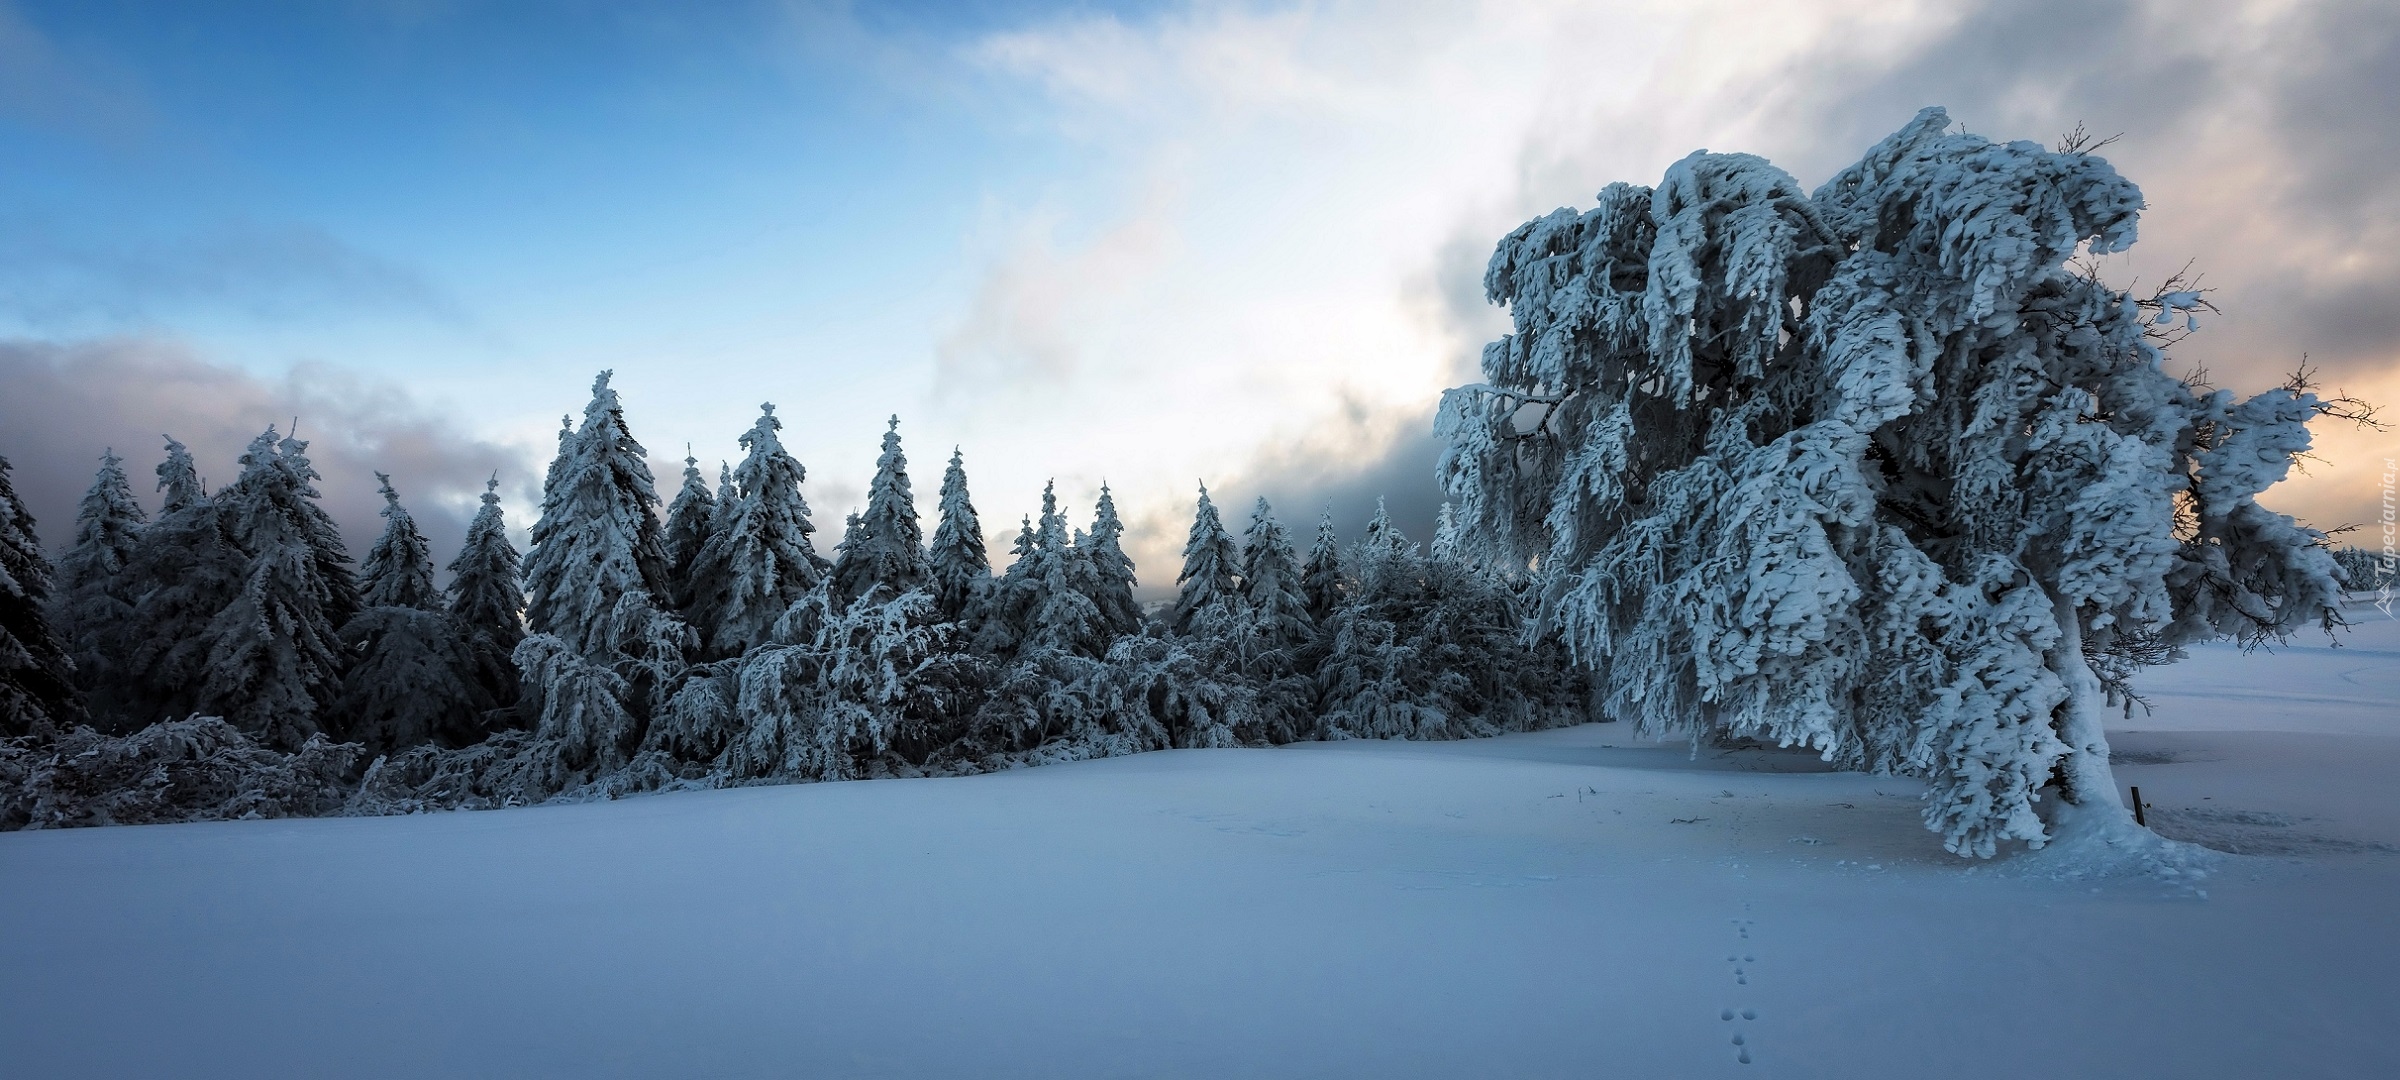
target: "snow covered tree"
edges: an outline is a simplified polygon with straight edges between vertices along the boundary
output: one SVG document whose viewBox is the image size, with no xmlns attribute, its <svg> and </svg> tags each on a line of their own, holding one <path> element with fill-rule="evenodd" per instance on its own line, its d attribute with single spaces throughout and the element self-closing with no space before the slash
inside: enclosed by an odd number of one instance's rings
<svg viewBox="0 0 2400 1080">
<path fill-rule="evenodd" d="M 1046 483 L 1038 525 L 1029 520 L 1017 543 L 1017 558 L 989 591 L 978 631 L 978 646 L 992 654 L 1021 654 L 1027 650 L 1044 650 L 1096 658 L 1106 652 L 1110 635 L 1099 609 L 1082 587 L 1090 576 L 1069 538 L 1069 528 L 1056 500 L 1054 483 Z"/>
<path fill-rule="evenodd" d="M 387 525 L 361 565 L 361 597 L 368 606 L 399 607 L 431 611 L 441 608 L 442 594 L 435 581 L 430 546 L 399 499 L 388 474 L 377 472 L 376 477 L 386 505 L 380 512 Z"/>
<path fill-rule="evenodd" d="M 527 624 L 531 632 L 556 637 L 586 656 L 603 663 L 652 651 L 668 589 L 661 528 L 652 510 L 658 503 L 644 449 L 627 430 L 618 396 L 609 385 L 612 371 L 598 375 L 580 427 L 562 435 L 559 455 L 548 472 L 541 515 L 532 528 L 532 548 L 523 561 Z"/>
<path fill-rule="evenodd" d="M 845 551 L 833 570 L 835 598 L 845 604 L 880 586 L 895 597 L 927 583 L 929 565 L 895 414 L 883 439 L 876 470 L 869 489 L 867 507 L 861 519 L 862 536 L 857 547 Z"/>
<path fill-rule="evenodd" d="M 50 614 L 75 666 L 75 680 L 95 716 L 111 714 L 122 697 L 122 684 L 128 675 L 120 666 L 134 611 L 128 568 L 147 517 L 134 499 L 121 462 L 112 450 L 104 452 L 96 477 L 79 504 L 73 540 L 60 561 Z"/>
<path fill-rule="evenodd" d="M 1755 156 L 1696 153 L 1673 166 L 1658 189 L 1611 184 L 1590 211 L 1561 210 L 1523 225 L 1501 242 L 1485 278 L 1491 300 L 1509 305 L 1516 330 L 1484 350 L 1485 384 L 1451 390 L 1441 408 L 1442 474 L 1469 539 L 1493 564 L 1537 568 L 1543 624 L 1595 670 L 1606 710 L 1651 735 L 1746 736 L 1812 747 L 1849 766 L 1924 774 L 1931 783 L 1924 819 L 1955 853 L 1989 856 L 2003 841 L 2134 835 L 2110 774 L 2101 722 L 2109 701 L 2092 659 L 2145 639 L 2168 645 L 2228 633 L 2255 640 L 2334 621 L 2338 586 L 2318 535 L 2255 501 L 2308 444 L 2307 421 L 2335 408 L 2298 381 L 2245 400 L 2196 389 L 2163 371 L 2157 335 L 2205 305 L 2178 282 L 2146 298 L 2110 287 L 2068 260 L 2130 246 L 2142 195 L 2098 156 L 1960 134 L 1932 108 L 1813 193 Z M 2050 785 L 2057 795 L 2047 823 L 2035 811 Z"/>
<path fill-rule="evenodd" d="M 1132 593 L 1136 584 L 1135 565 L 1123 549 L 1121 541 L 1125 527 L 1118 513 L 1109 487 L 1103 482 L 1096 502 L 1092 528 L 1088 536 L 1079 538 L 1075 546 L 1089 565 L 1091 583 L 1085 590 L 1100 611 L 1104 623 L 1113 634 L 1121 635 L 1139 632 L 1143 622 L 1142 612 Z"/>
<path fill-rule="evenodd" d="M 520 556 L 508 537 L 495 475 L 488 483 L 477 515 L 471 520 L 461 552 L 447 567 L 453 576 L 448 589 L 448 612 L 469 630 L 484 636 L 504 655 L 511 652 L 524 635 L 524 599 L 520 576 Z"/>
<path fill-rule="evenodd" d="M 1436 530 L 1428 552 L 1433 559 L 1456 561 L 1466 554 L 1463 548 L 1459 524 L 1453 512 L 1452 504 L 1444 501 L 1437 514 Z"/>
<path fill-rule="evenodd" d="M 1241 606 L 1239 575 L 1240 555 L 1202 483 L 1187 543 L 1182 570 L 1177 580 L 1179 591 L 1172 622 L 1177 633 L 1189 636 L 1212 636 L 1224 633 Z"/>
<path fill-rule="evenodd" d="M 671 593 L 670 600 L 678 610 L 688 613 L 692 598 L 691 578 L 698 556 L 713 532 L 718 513 L 717 502 L 688 447 L 682 486 L 669 506 L 663 530 L 662 543 Z"/>
<path fill-rule="evenodd" d="M 497 705 L 485 667 L 491 658 L 479 652 L 474 633 L 443 609 L 442 593 L 435 585 L 429 547 L 384 473 L 376 473 L 387 504 L 382 513 L 387 527 L 363 561 L 362 593 L 369 606 L 341 628 L 340 637 L 351 661 L 329 715 L 337 717 L 344 737 L 381 750 L 401 749 L 430 741 L 462 746 L 484 733 L 484 714 Z"/>
<path fill-rule="evenodd" d="M 1312 620 L 1320 624 L 1328 618 L 1341 599 L 1342 587 L 1342 570 L 1339 541 L 1329 511 L 1321 516 L 1319 528 L 1301 573 L 1301 584 Z"/>
<path fill-rule="evenodd" d="M 48 740 L 83 720 L 84 712 L 73 685 L 73 663 L 48 618 L 52 570 L 36 536 L 34 520 L 14 491 L 7 459 L 0 456 L 0 737 L 28 735 Z"/>
<path fill-rule="evenodd" d="M 141 533 L 122 577 L 135 609 L 124 649 L 127 701 L 122 707 L 122 719 L 136 726 L 193 712 L 206 674 L 210 622 L 241 593 L 250 559 L 233 540 L 218 502 L 204 491 L 187 447 L 169 436 L 166 457 L 157 468 L 157 489 L 164 494 L 161 514 Z"/>
<path fill-rule="evenodd" d="M 310 443 L 297 437 L 296 430 L 277 443 L 278 468 L 291 474 L 297 482 L 275 488 L 288 500 L 286 511 L 300 522 L 317 577 L 324 583 L 326 616 L 337 629 L 365 605 L 352 567 L 353 560 L 348 554 L 337 524 L 322 506 L 314 483 L 321 478 L 305 453 Z"/>
<path fill-rule="evenodd" d="M 223 718 L 266 744 L 293 751 L 321 730 L 323 709 L 338 691 L 344 657 L 331 611 L 335 591 L 324 574 L 328 565 L 346 576 L 347 568 L 329 559 L 316 534 L 314 472 L 304 454 L 305 443 L 279 435 L 272 427 L 253 441 L 242 458 L 243 473 L 215 497 L 229 537 L 247 559 L 239 592 L 205 626 L 206 666 L 199 690 L 198 710 Z"/>
<path fill-rule="evenodd" d="M 961 452 L 955 448 L 942 482 L 939 511 L 940 517 L 928 554 L 929 585 L 938 611 L 945 620 L 958 620 L 967 612 L 980 589 L 990 580 L 991 570 L 980 521 L 970 497 Z"/>
<path fill-rule="evenodd" d="M 812 548 L 810 510 L 800 490 L 806 470 L 784 450 L 777 433 L 782 426 L 767 403 L 758 421 L 739 441 L 749 453 L 732 474 L 739 492 L 730 506 L 725 525 L 704 547 L 695 564 L 694 616 L 710 650 L 718 655 L 736 655 L 767 640 L 775 621 L 823 578 L 829 566 Z"/>
<path fill-rule="evenodd" d="M 909 708 L 919 674 L 934 661 L 950 628 L 933 621 L 933 600 L 928 592 L 917 589 L 897 594 L 872 593 L 835 611 L 824 589 L 802 602 L 825 609 L 792 621 L 814 627 L 806 640 L 764 646 L 741 659 L 737 708 L 742 735 L 727 746 L 724 757 L 727 770 L 736 777 L 782 776 L 816 780 L 843 780 L 871 774 L 876 763 L 890 753 L 909 719 Z"/>
<path fill-rule="evenodd" d="M 1257 502 L 1245 537 L 1241 570 L 1241 592 L 1249 617 L 1250 634 L 1255 640 L 1255 649 L 1288 665 L 1293 653 L 1314 637 L 1315 628 L 1296 555 L 1287 533 L 1274 517 L 1268 501 L 1262 496 Z"/>
</svg>

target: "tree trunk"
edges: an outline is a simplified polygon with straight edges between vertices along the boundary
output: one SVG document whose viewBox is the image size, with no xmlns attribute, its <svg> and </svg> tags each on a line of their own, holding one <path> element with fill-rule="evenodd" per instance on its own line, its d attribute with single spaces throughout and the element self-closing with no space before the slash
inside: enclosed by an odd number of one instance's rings
<svg viewBox="0 0 2400 1080">
<path fill-rule="evenodd" d="M 2054 596 L 2054 612 L 2061 634 L 2048 658 L 2050 669 L 2058 675 L 2070 693 L 2056 720 L 2056 735 L 2068 748 L 2058 767 L 2060 800 L 2048 816 L 2052 843 L 2080 836 L 2112 841 L 2145 833 L 2118 796 L 2103 722 L 2110 708 L 2099 678 L 2083 654 L 2080 617 L 2071 601 Z"/>
</svg>

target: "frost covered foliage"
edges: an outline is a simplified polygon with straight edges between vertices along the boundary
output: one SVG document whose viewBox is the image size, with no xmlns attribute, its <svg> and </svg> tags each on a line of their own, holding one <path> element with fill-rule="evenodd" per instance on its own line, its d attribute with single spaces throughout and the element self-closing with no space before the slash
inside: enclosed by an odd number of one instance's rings
<svg viewBox="0 0 2400 1080">
<path fill-rule="evenodd" d="M 387 528 L 370 549 L 361 567 L 362 600 L 365 605 L 433 610 L 440 606 L 441 592 L 435 582 L 430 547 L 391 484 L 389 474 L 375 473 L 386 505 L 380 512 Z"/>
<path fill-rule="evenodd" d="M 241 593 L 249 560 L 230 535 L 222 507 L 202 490 L 193 460 L 184 445 L 168 437 L 165 458 L 157 468 L 157 487 L 164 499 L 160 516 L 139 535 L 123 575 L 133 610 L 124 634 L 120 670 L 130 673 L 118 727 L 131 727 L 189 713 L 196 707 L 207 666 L 208 624 Z"/>
<path fill-rule="evenodd" d="M 672 595 L 668 598 L 675 608 L 688 614 L 692 601 L 690 585 L 695 564 L 700 553 L 714 532 L 719 510 L 716 499 L 687 447 L 682 485 L 668 507 L 663 529 L 662 548 Z"/>
<path fill-rule="evenodd" d="M 582 419 L 562 430 L 527 557 L 510 545 L 495 476 L 439 591 L 430 550 L 388 477 L 382 530 L 353 583 L 339 542 L 325 526 L 304 444 L 270 429 L 250 445 L 237 481 L 211 495 L 183 446 L 169 440 L 158 519 L 143 525 L 116 460 L 106 459 L 77 524 L 73 603 L 39 595 L 46 570 L 12 499 L 6 584 L 37 583 L 0 614 L 8 644 L 27 640 L 20 612 L 87 612 L 98 663 L 129 676 L 102 719 L 122 735 L 73 726 L 74 688 L 57 676 L 58 707 L 32 737 L 0 741 L 0 828 L 328 813 L 385 814 L 608 798 L 664 789 L 956 774 L 1172 748 L 1264 746 L 1317 737 L 1444 738 L 1539 727 L 1582 716 L 1585 688 L 1554 646 L 1528 647 L 1510 576 L 1417 552 L 1381 513 L 1346 557 L 1326 521 L 1304 561 L 1263 500 L 1237 539 L 1202 491 L 1174 618 L 1144 616 L 1113 492 L 1099 488 L 1088 531 L 1073 529 L 1053 483 L 1018 535 L 1008 572 L 993 579 L 959 453 L 950 458 L 933 542 L 922 547 L 896 424 L 832 569 L 813 552 L 800 466 L 782 447 L 771 408 L 741 441 L 748 454 L 712 495 L 688 455 L 683 486 L 661 529 L 647 466 L 603 372 Z M 708 631 L 707 649 L 677 611 L 679 604 Z"/>
<path fill-rule="evenodd" d="M 2343 547 L 2332 552 L 2344 587 L 2355 592 L 2371 592 L 2387 586 L 2394 574 L 2394 566 L 2385 560 L 2382 553 L 2356 547 Z"/>
<path fill-rule="evenodd" d="M 1553 647 L 1527 647 L 1520 639 L 1523 624 L 1513 596 L 1490 576 L 1453 561 L 1425 558 L 1379 510 L 1369 536 L 1347 554 L 1352 573 L 1345 583 L 1346 596 L 1325 622 L 1323 652 L 1314 669 L 1318 696 L 1317 729 L 1308 735 L 1323 738 L 1452 739 L 1550 727 L 1587 720 L 1585 687 Z"/>
<path fill-rule="evenodd" d="M 69 547 L 59 561 L 50 609 L 51 619 L 75 666 L 75 683 L 88 699 L 116 700 L 130 673 L 118 669 L 114 661 L 126 645 L 120 638 L 128 630 L 134 606 L 127 571 L 147 517 L 134 499 L 120 457 L 105 451 L 93 483 L 80 502 Z M 94 700 L 94 713 L 110 710 Z"/>
<path fill-rule="evenodd" d="M 842 556 L 832 570 L 832 595 L 845 604 L 880 588 L 893 596 L 925 586 L 930 569 L 898 429 L 899 419 L 893 415 L 883 439 L 875 473 L 869 485 L 867 507 L 858 520 L 857 537 L 846 539 Z"/>
<path fill-rule="evenodd" d="M 1184 564 L 1176 582 L 1179 590 L 1173 613 L 1173 626 L 1184 635 L 1216 635 L 1237 624 L 1243 606 L 1238 577 L 1241 556 L 1203 484 L 1200 489 L 1193 522 L 1183 554 Z"/>
<path fill-rule="evenodd" d="M 352 793 L 349 779 L 359 747 L 313 737 L 289 754 L 262 745 L 228 722 L 209 716 L 158 723 L 129 736 L 111 737 L 81 726 L 43 746 L 26 740 L 0 741 L 0 830 L 230 819 L 322 816 L 340 812 Z"/>
<path fill-rule="evenodd" d="M 939 611 L 947 618 L 960 618 L 990 579 L 990 565 L 980 521 L 969 494 L 962 453 L 955 448 L 943 477 L 938 510 L 940 519 L 928 552 L 929 584 Z"/>
<path fill-rule="evenodd" d="M 338 691 L 344 652 L 337 636 L 343 604 L 354 613 L 357 594 L 337 537 L 320 536 L 315 473 L 299 440 L 280 437 L 272 426 L 249 445 L 238 480 L 214 497 L 226 534 L 246 560 L 238 593 L 200 630 L 207 649 L 197 698 L 203 711 L 218 715 L 268 745 L 294 750 L 323 729 L 323 708 Z"/>
<path fill-rule="evenodd" d="M 2139 298 L 2068 267 L 2075 254 L 2119 252 L 2133 243 L 2141 193 L 2097 156 L 1959 133 L 1931 108 L 1812 193 L 1763 159 L 1699 152 L 1674 165 L 1658 188 L 1611 184 L 1588 211 L 1560 210 L 1519 227 L 1500 243 L 1485 278 L 1490 299 L 1510 306 L 1515 331 L 1485 349 L 1484 384 L 1451 390 L 1441 408 L 1442 480 L 1456 502 L 1462 544 L 1495 569 L 1533 573 L 1542 625 L 1595 671 L 1607 711 L 1655 735 L 1744 736 L 1813 747 L 1846 766 L 1923 774 L 1932 784 L 1924 819 L 1955 853 L 1990 856 L 2002 842 L 2124 828 L 2099 724 L 2107 695 L 2092 661 L 2228 633 L 2253 640 L 2335 620 L 2337 578 L 2319 535 L 2256 503 L 2308 444 L 2307 422 L 2328 408 L 2299 381 L 2246 399 L 2190 386 L 2161 369 L 2161 329 L 2192 327 L 2202 296 L 2180 287 Z M 2035 806 L 2051 783 L 2064 806 L 2045 824 Z"/>
<path fill-rule="evenodd" d="M 51 569 L 35 535 L 33 519 L 13 490 L 8 460 L 0 456 L 0 737 L 16 735 L 51 736 L 84 717 L 73 684 L 73 663 L 49 619 Z"/>
<path fill-rule="evenodd" d="M 661 529 L 653 511 L 658 502 L 644 450 L 627 429 L 619 400 L 604 370 L 596 380 L 580 428 L 561 433 L 560 450 L 546 478 L 541 515 L 532 529 L 532 548 L 523 563 L 527 622 L 534 633 L 553 635 L 590 657 L 636 656 L 651 653 L 667 592 Z"/>
<path fill-rule="evenodd" d="M 717 655 L 735 655 L 767 640 L 776 621 L 820 582 L 830 566 L 814 552 L 809 508 L 799 489 L 806 470 L 784 450 L 777 433 L 783 425 L 767 403 L 756 423 L 739 441 L 748 454 L 731 475 L 738 493 L 720 508 L 724 521 L 696 558 L 690 587 L 692 616 L 708 649 Z"/>
<path fill-rule="evenodd" d="M 520 557 L 508 537 L 496 476 L 488 484 L 459 555 L 448 566 L 453 578 L 447 589 L 449 614 L 469 637 L 475 656 L 474 677 L 496 704 L 504 706 L 514 702 L 518 693 L 512 653 L 524 636 Z"/>
</svg>

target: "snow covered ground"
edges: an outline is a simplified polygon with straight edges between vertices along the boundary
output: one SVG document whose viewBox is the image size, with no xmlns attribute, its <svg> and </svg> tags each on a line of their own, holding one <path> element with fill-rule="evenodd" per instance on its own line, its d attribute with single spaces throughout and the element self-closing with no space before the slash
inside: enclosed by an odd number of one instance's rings
<svg viewBox="0 0 2400 1080">
<path fill-rule="evenodd" d="M 2270 655 L 2211 647 L 2149 679 L 2155 712 L 2122 723 L 2118 779 L 2142 787 L 2162 831 L 2237 850 L 2196 890 L 2149 879 L 2059 881 L 2007 860 L 1978 866 L 1946 855 L 1918 822 L 1914 783 L 1824 772 L 1806 755 L 1636 745 L 1610 725 L 1458 744 L 1311 744 L 1275 750 L 1179 751 L 971 778 L 762 788 L 421 818 L 222 823 L 0 835 L 0 1077 L 40 1077 L 2267 1077 L 2400 1075 L 2388 1014 L 2400 997 L 2400 799 L 2400 625 L 2363 608 L 2345 649 L 2304 642 Z"/>
</svg>

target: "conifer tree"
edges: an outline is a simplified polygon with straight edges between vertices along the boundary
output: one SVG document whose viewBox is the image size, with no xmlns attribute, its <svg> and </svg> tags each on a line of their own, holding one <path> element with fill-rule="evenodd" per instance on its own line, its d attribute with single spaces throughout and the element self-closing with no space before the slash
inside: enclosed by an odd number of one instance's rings
<svg viewBox="0 0 2400 1080">
<path fill-rule="evenodd" d="M 74 663 L 76 682 L 95 716 L 113 713 L 127 675 L 119 666 L 134 612 L 128 570 L 147 517 L 133 497 L 121 462 L 112 449 L 104 453 L 96 477 L 79 504 L 73 542 L 60 560 L 52 605 L 53 622 Z"/>
<path fill-rule="evenodd" d="M 1040 518 L 1034 535 L 1031 563 L 1023 579 L 1030 585 L 1031 602 L 1024 606 L 1028 616 L 1021 640 L 1047 650 L 1096 657 L 1105 654 L 1111 635 L 1101 612 L 1084 587 L 1091 574 L 1083 554 L 1071 543 L 1069 526 L 1055 498 L 1054 481 L 1045 484 Z"/>
<path fill-rule="evenodd" d="M 1210 636 L 1221 633 L 1240 605 L 1238 570 L 1241 557 L 1202 484 L 1186 548 L 1182 571 L 1178 578 L 1179 593 L 1174 612 L 1174 630 L 1188 636 Z"/>
<path fill-rule="evenodd" d="M 1104 481 L 1095 505 L 1092 529 L 1087 537 L 1078 537 L 1076 548 L 1090 565 L 1091 584 L 1087 591 L 1101 613 L 1105 625 L 1115 636 L 1138 632 L 1142 624 L 1142 614 L 1132 592 L 1136 585 L 1135 564 L 1123 549 L 1121 541 L 1125 527 L 1117 511 L 1110 489 Z"/>
<path fill-rule="evenodd" d="M 1436 560 L 1455 561 L 1461 558 L 1464 553 L 1461 544 L 1460 527 L 1453 512 L 1452 504 L 1446 501 L 1438 509 L 1435 533 L 1429 549 L 1429 555 Z"/>
<path fill-rule="evenodd" d="M 399 607 L 431 611 L 441 609 L 441 590 L 436 586 L 429 544 L 414 523 L 413 518 L 401 503 L 387 473 L 374 473 L 387 504 L 380 512 L 386 523 L 386 529 L 371 547 L 361 567 L 361 596 L 366 606 Z"/>
<path fill-rule="evenodd" d="M 135 608 L 125 648 L 126 691 L 125 719 L 137 726 L 187 714 L 197 707 L 207 668 L 208 626 L 240 593 L 249 568 L 249 557 L 235 544 L 217 500 L 206 493 L 186 446 L 168 436 L 166 457 L 156 469 L 163 505 L 160 516 L 141 533 L 123 577 Z"/>
<path fill-rule="evenodd" d="M 704 547 L 695 565 L 695 615 L 709 648 L 719 655 L 734 655 L 769 640 L 775 622 L 823 579 L 830 565 L 815 553 L 809 536 L 815 530 L 800 488 L 806 470 L 785 451 L 776 432 L 783 426 L 767 403 L 758 421 L 739 441 L 749 453 L 732 474 L 739 491 L 726 524 Z"/>
<path fill-rule="evenodd" d="M 364 606 L 360 586 L 351 568 L 353 561 L 348 553 L 337 524 L 322 506 L 315 482 L 321 479 L 305 453 L 310 443 L 297 437 L 296 431 L 280 440 L 276 451 L 280 469 L 291 474 L 297 481 L 288 487 L 286 511 L 300 520 L 316 573 L 326 589 L 325 609 L 327 617 L 337 629 Z"/>
<path fill-rule="evenodd" d="M 524 600 L 520 576 L 520 556 L 508 538 L 496 476 L 488 481 L 478 514 L 471 520 L 460 554 L 447 566 L 454 578 L 448 588 L 448 611 L 465 626 L 488 636 L 504 653 L 512 650 L 525 634 L 523 616 Z"/>
<path fill-rule="evenodd" d="M 930 584 L 940 616 L 947 620 L 958 620 L 968 609 L 978 591 L 990 580 L 991 570 L 979 517 L 970 499 L 962 454 L 955 447 L 941 486 L 939 520 L 928 554 Z"/>
<path fill-rule="evenodd" d="M 714 530 L 718 512 L 717 502 L 688 447 L 682 486 L 668 508 L 663 531 L 662 545 L 671 592 L 670 601 L 680 611 L 688 612 L 692 600 L 691 577 L 699 554 Z"/>
<path fill-rule="evenodd" d="M 387 504 L 382 513 L 387 526 L 363 563 L 362 595 L 369 605 L 341 629 L 341 642 L 352 660 L 329 715 L 339 719 L 343 736 L 380 750 L 399 749 L 435 740 L 458 746 L 481 734 L 483 714 L 496 705 L 485 681 L 478 677 L 481 660 L 469 631 L 442 609 L 442 593 L 435 587 L 430 549 L 384 473 L 376 473 Z"/>
<path fill-rule="evenodd" d="M 1287 533 L 1274 517 L 1268 502 L 1263 496 L 1257 501 L 1243 547 L 1241 593 L 1250 616 L 1250 629 L 1263 650 L 1286 655 L 1307 642 L 1314 633 L 1314 625 L 1296 556 Z"/>
<path fill-rule="evenodd" d="M 31 735 L 45 740 L 62 733 L 83 720 L 84 713 L 73 686 L 73 663 L 48 618 L 52 570 L 36 536 L 34 520 L 14 491 L 7 459 L 0 456 L 0 736 Z"/>
<path fill-rule="evenodd" d="M 1376 511 L 1366 528 L 1363 542 L 1366 549 L 1397 554 L 1409 552 L 1414 547 L 1391 520 L 1384 500 L 1379 496 Z"/>
<path fill-rule="evenodd" d="M 580 428 L 562 433 L 560 454 L 550 468 L 541 515 L 532 529 L 532 547 L 524 560 L 526 612 L 529 631 L 556 636 L 582 654 L 605 663 L 646 651 L 653 615 L 664 608 L 666 570 L 661 530 L 652 510 L 658 503 L 645 451 L 627 429 L 618 395 L 609 385 L 612 371 L 599 374 Z"/>
<path fill-rule="evenodd" d="M 842 603 L 862 597 L 879 585 L 895 596 L 927 584 L 929 570 L 923 537 L 895 415 L 884 435 L 876 472 L 870 485 L 867 506 L 861 521 L 862 536 L 857 547 L 844 552 L 833 573 L 833 594 Z"/>
<path fill-rule="evenodd" d="M 1312 619 L 1321 625 L 1329 617 L 1341 600 L 1342 570 L 1338 537 L 1329 511 L 1321 516 L 1320 525 L 1306 561 L 1301 571 L 1302 587 Z"/>
<path fill-rule="evenodd" d="M 325 577 L 315 520 L 304 509 L 314 505 L 316 475 L 302 452 L 306 444 L 281 436 L 270 426 L 240 458 L 245 470 L 217 498 L 228 535 L 247 559 L 240 591 L 205 627 L 206 669 L 199 689 L 199 709 L 221 717 L 269 745 L 292 751 L 321 729 L 322 712 L 338 690 L 344 654 L 329 609 L 334 593 Z"/>
<path fill-rule="evenodd" d="M 517 674 L 510 657 L 525 635 L 519 555 L 508 537 L 495 476 L 488 481 L 479 512 L 470 523 L 463 547 L 448 567 L 453 577 L 448 589 L 448 611 L 476 648 L 475 676 L 497 706 L 506 706 L 517 699 Z"/>
</svg>

